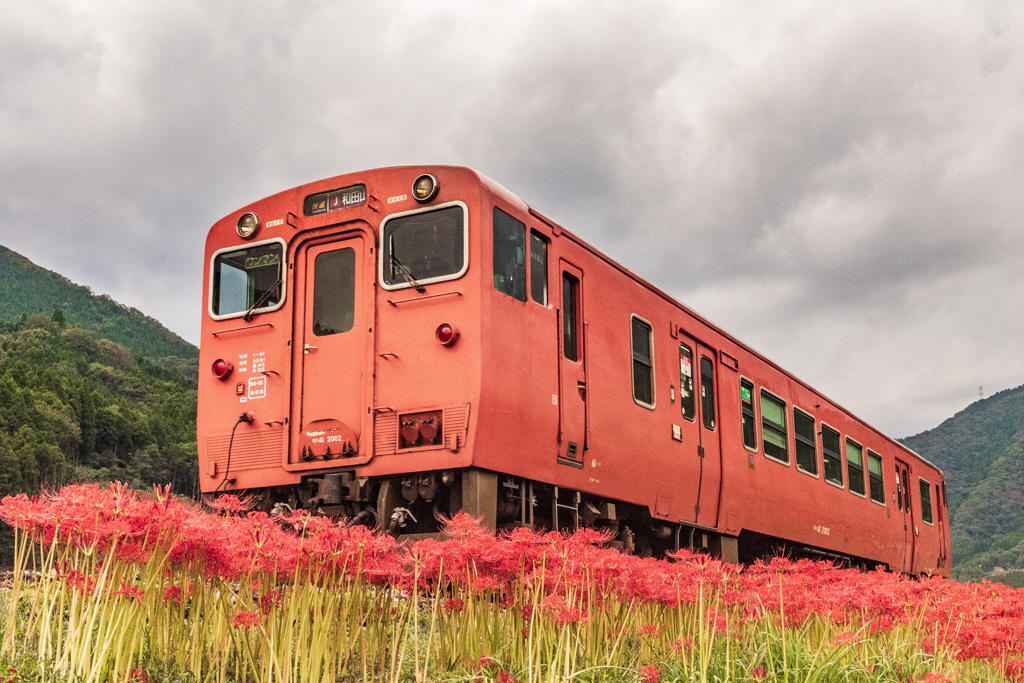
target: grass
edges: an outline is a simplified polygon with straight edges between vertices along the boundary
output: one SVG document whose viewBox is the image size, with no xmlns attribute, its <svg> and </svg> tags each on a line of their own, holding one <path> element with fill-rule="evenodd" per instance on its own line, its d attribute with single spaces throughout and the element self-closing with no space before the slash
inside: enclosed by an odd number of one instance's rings
<svg viewBox="0 0 1024 683">
<path fill-rule="evenodd" d="M 159 490 L 149 497 L 115 486 L 72 486 L 44 499 L 7 498 L 0 507 L 0 517 L 16 529 L 16 567 L 10 587 L 0 593 L 0 680 L 82 683 L 137 681 L 311 683 L 338 681 L 484 681 L 546 683 L 573 681 L 815 682 L 824 681 L 1020 681 L 1024 661 L 1024 592 L 996 584 L 961 584 L 937 578 L 915 580 L 884 572 L 860 573 L 821 563 L 780 559 L 742 568 L 683 551 L 670 561 L 637 558 L 602 547 L 603 536 L 587 529 L 568 536 L 517 530 L 500 538 L 486 533 L 464 514 L 450 521 L 448 542 L 429 540 L 399 548 L 392 539 L 301 513 L 277 519 L 246 511 L 245 501 L 222 496 L 215 512 L 202 511 Z"/>
</svg>

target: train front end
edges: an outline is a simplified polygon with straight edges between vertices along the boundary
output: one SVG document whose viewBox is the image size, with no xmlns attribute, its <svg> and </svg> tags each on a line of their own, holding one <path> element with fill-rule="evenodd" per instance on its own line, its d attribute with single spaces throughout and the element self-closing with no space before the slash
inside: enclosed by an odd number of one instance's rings
<svg viewBox="0 0 1024 683">
<path fill-rule="evenodd" d="M 207 236 L 199 388 L 198 441 L 201 488 L 205 494 L 246 493 L 267 510 L 310 509 L 408 533 L 434 531 L 438 518 L 462 507 L 481 485 L 471 470 L 473 408 L 480 391 L 480 281 L 473 250 L 481 188 L 479 177 L 467 169 L 436 167 L 384 169 L 332 178 L 274 195 L 232 213 L 215 224 Z"/>
</svg>

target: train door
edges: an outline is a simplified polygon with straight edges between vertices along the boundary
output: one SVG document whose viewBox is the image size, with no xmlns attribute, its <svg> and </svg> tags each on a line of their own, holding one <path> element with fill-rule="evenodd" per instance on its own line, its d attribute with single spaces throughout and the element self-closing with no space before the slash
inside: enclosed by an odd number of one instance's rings
<svg viewBox="0 0 1024 683">
<path fill-rule="evenodd" d="M 904 540 L 902 554 L 902 571 L 909 572 L 913 571 L 914 561 L 915 530 L 911 504 L 910 481 L 907 464 L 897 459 L 896 463 L 897 481 L 896 501 L 898 510 L 903 517 Z"/>
<path fill-rule="evenodd" d="M 935 493 L 936 525 L 938 529 L 940 545 L 938 560 L 938 567 L 944 567 L 946 563 L 947 552 L 946 545 L 946 533 L 944 509 L 943 508 L 940 485 L 936 483 L 935 488 Z"/>
<path fill-rule="evenodd" d="M 559 408 L 558 459 L 561 463 L 582 467 L 583 455 L 588 446 L 588 410 L 587 406 L 585 325 L 583 321 L 583 272 L 565 261 L 559 260 L 561 305 L 558 310 L 559 334 L 559 394 L 556 398 Z"/>
<path fill-rule="evenodd" d="M 721 473 L 721 449 L 719 421 L 716 354 L 706 346 L 684 335 L 680 329 L 679 338 L 680 387 L 680 407 L 682 415 L 693 427 L 682 426 L 688 431 L 683 436 L 683 457 L 682 470 L 689 481 L 680 488 L 691 492 L 680 511 L 681 519 L 710 527 L 717 527 Z"/>
<path fill-rule="evenodd" d="M 365 377 L 368 350 L 373 338 L 366 332 L 372 327 L 372 289 L 365 279 L 372 270 L 367 264 L 367 244 L 360 235 L 326 241 L 312 241 L 300 247 L 296 257 L 296 308 L 293 357 L 296 370 L 293 386 L 291 463 L 321 462 L 359 453 L 363 418 L 371 402 Z M 364 451 L 372 445 L 363 444 Z"/>
</svg>

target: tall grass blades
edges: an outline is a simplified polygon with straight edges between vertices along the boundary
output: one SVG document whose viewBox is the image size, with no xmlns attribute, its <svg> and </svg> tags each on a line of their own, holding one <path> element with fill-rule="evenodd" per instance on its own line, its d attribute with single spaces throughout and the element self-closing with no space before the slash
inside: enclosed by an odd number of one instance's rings
<svg viewBox="0 0 1024 683">
<path fill-rule="evenodd" d="M 914 580 L 886 572 L 861 573 L 818 562 L 780 559 L 741 568 L 681 550 L 669 562 L 628 556 L 602 546 L 608 538 L 590 529 L 566 535 L 519 529 L 494 537 L 461 513 L 447 523 L 446 538 L 399 546 L 387 536 L 302 512 L 271 518 L 235 496 L 220 496 L 207 512 L 158 488 L 146 495 L 115 485 L 72 486 L 41 498 L 7 497 L 0 506 L 0 517 L 16 530 L 16 567 L 0 608 L 4 658 L 11 663 L 28 654 L 49 672 L 43 680 L 137 682 L 153 671 L 174 671 L 202 682 L 326 683 L 330 681 L 497 680 L 503 683 L 606 680 L 641 681 L 879 681 L 1024 680 L 1024 592 L 995 584 L 960 584 L 937 578 Z"/>
</svg>

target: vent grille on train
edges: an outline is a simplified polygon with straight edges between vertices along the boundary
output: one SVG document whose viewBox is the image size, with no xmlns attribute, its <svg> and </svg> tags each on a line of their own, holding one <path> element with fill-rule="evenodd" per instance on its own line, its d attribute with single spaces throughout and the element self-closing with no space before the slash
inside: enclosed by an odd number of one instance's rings
<svg viewBox="0 0 1024 683">
<path fill-rule="evenodd" d="M 232 443 L 230 432 L 208 435 L 205 441 L 207 463 L 216 463 L 216 472 L 223 473 L 227 464 L 229 442 L 231 445 L 231 458 L 230 467 L 231 471 L 251 470 L 272 467 L 280 467 L 283 461 L 284 429 L 246 429 L 246 425 L 240 425 L 236 432 Z"/>
<path fill-rule="evenodd" d="M 388 410 L 376 413 L 374 424 L 374 452 L 376 456 L 396 454 L 398 447 L 399 415 L 418 413 L 441 410 L 442 416 L 443 439 L 439 444 L 425 448 L 463 447 L 467 440 L 470 411 L 470 403 L 437 406 L 398 411 Z"/>
</svg>

